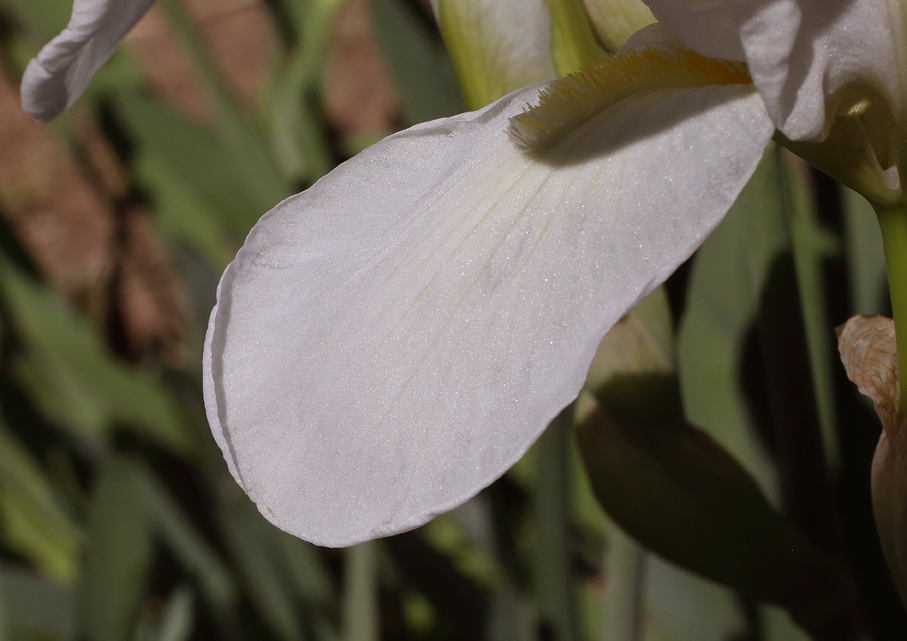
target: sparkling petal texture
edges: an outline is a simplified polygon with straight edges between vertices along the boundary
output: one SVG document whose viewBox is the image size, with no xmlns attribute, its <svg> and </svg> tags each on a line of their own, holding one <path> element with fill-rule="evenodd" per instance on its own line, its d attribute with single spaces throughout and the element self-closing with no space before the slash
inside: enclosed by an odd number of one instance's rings
<svg viewBox="0 0 907 641">
<path fill-rule="evenodd" d="M 736 34 L 753 80 L 776 127 L 792 140 L 820 140 L 825 137 L 838 110 L 849 108 L 855 99 L 876 97 L 859 94 L 859 87 L 869 87 L 880 95 L 902 123 L 907 79 L 907 47 L 905 43 L 905 10 L 902 0 L 646 0 L 658 20 L 686 46 L 704 55 L 740 59 L 734 55 L 718 55 L 723 51 L 735 53 L 727 42 L 731 34 Z"/>
<path fill-rule="evenodd" d="M 643 91 L 602 111 L 541 152 L 520 152 L 506 133 L 508 120 L 538 98 L 539 86 L 518 91 L 482 110 L 413 127 L 376 144 L 262 218 L 222 278 L 206 341 L 205 388 L 209 422 L 233 475 L 270 521 L 287 532 L 321 545 L 342 546 L 411 529 L 467 500 L 519 459 L 557 413 L 577 395 L 604 332 L 684 261 L 722 218 L 757 165 L 774 129 L 751 85 Z"/>
<path fill-rule="evenodd" d="M 118 44 L 153 4 L 154 0 L 75 0 L 69 24 L 59 35 L 49 42 L 27 66 L 23 76 L 21 91 L 23 109 L 37 120 L 44 122 L 51 120 L 73 104 L 82 94 L 95 71 L 110 57 Z"/>
</svg>

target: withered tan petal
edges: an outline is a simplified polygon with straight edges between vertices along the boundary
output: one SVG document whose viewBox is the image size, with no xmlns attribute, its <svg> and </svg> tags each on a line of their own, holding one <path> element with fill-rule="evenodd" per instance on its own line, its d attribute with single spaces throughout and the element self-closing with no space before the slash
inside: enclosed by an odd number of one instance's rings
<svg viewBox="0 0 907 641">
<path fill-rule="evenodd" d="M 900 398 L 898 364 L 893 320 L 885 317 L 859 315 L 853 317 L 836 329 L 839 351 L 849 379 L 857 385 L 860 392 L 871 399 L 885 431 L 890 440 L 897 428 L 896 421 Z"/>
</svg>

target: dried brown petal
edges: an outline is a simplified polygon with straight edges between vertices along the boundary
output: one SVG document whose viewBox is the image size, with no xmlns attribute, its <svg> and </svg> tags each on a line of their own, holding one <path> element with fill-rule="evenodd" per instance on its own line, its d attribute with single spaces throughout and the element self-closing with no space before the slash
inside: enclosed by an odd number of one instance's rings
<svg viewBox="0 0 907 641">
<path fill-rule="evenodd" d="M 882 433 L 873 459 L 871 481 L 874 514 L 880 539 L 885 557 L 893 579 L 903 601 L 907 606 L 907 431 L 899 430 L 890 443 L 886 433 Z"/>
<path fill-rule="evenodd" d="M 856 383 L 860 392 L 871 398 L 884 428 L 873 459 L 871 479 L 873 507 L 878 533 L 889 569 L 903 601 L 907 606 L 907 431 L 896 424 L 900 395 L 898 366 L 894 323 L 892 319 L 878 316 L 855 316 L 837 330 L 841 357 L 850 380 Z"/>
<path fill-rule="evenodd" d="M 891 440 L 897 428 L 897 416 L 900 398 L 898 365 L 894 323 L 892 319 L 880 316 L 868 316 L 860 315 L 853 317 L 836 329 L 840 355 L 849 379 L 856 384 L 860 392 L 871 399 L 885 431 Z"/>
</svg>

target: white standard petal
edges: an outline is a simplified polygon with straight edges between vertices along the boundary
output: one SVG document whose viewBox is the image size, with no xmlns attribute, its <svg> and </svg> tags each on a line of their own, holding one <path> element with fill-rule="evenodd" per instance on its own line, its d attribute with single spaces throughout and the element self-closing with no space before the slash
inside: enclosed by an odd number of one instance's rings
<svg viewBox="0 0 907 641">
<path fill-rule="evenodd" d="M 59 35 L 49 42 L 27 66 L 22 81 L 21 93 L 23 109 L 37 120 L 44 122 L 51 120 L 73 104 L 82 94 L 95 71 L 110 57 L 118 44 L 147 11 L 155 0 L 75 0 L 69 24 Z"/>
<path fill-rule="evenodd" d="M 319 545 L 342 546 L 411 529 L 462 503 L 497 478 L 523 455 L 553 417 L 578 394 L 599 341 L 609 328 L 691 254 L 724 215 L 755 168 L 774 130 L 751 84 L 649 91 L 622 100 L 587 120 L 542 152 L 522 152 L 506 132 L 509 119 L 538 99 L 539 87 L 518 91 L 479 112 L 427 123 L 387 138 L 336 169 L 310 189 L 280 204 L 259 222 L 222 278 L 206 341 L 205 388 L 209 422 L 235 478 L 274 525 Z"/>
<path fill-rule="evenodd" d="M 741 3 L 740 30 L 741 40 L 752 77 L 776 126 L 791 140 L 822 140 L 828 132 L 834 117 L 860 100 L 882 98 L 895 115 L 903 110 L 903 84 L 907 75 L 903 9 L 900 0 L 761 0 Z"/>
<path fill-rule="evenodd" d="M 707 57 L 743 62 L 744 56 L 738 33 L 734 0 L 643 0 L 648 6 L 657 20 L 687 48 Z"/>
<path fill-rule="evenodd" d="M 791 140 L 823 140 L 835 118 L 863 100 L 883 99 L 896 118 L 903 119 L 907 66 L 907 43 L 905 39 L 905 14 L 903 0 L 646 0 L 658 20 L 686 46 L 704 55 L 740 59 L 721 52 L 732 53 L 728 40 L 736 36 L 754 82 L 776 127 Z"/>
</svg>

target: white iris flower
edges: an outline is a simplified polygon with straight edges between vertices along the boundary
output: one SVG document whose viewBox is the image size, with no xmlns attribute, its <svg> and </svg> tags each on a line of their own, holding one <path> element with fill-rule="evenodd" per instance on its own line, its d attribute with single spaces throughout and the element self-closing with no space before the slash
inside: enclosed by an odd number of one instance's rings
<svg viewBox="0 0 907 641">
<path fill-rule="evenodd" d="M 209 422 L 234 477 L 274 525 L 316 544 L 342 546 L 414 528 L 465 501 L 500 476 L 525 453 L 555 415 L 578 395 L 597 344 L 610 327 L 685 261 L 725 215 L 758 164 L 775 130 L 796 150 L 879 203 L 901 204 L 900 174 L 905 158 L 905 9 L 902 0 L 646 0 L 662 28 L 648 28 L 632 37 L 620 54 L 574 76 L 517 90 L 481 110 L 422 124 L 389 137 L 337 168 L 308 190 L 283 202 L 259 221 L 221 281 L 205 349 L 205 388 Z M 79 94 L 88 76 L 149 3 L 81 0 L 79 21 L 44 50 L 24 81 L 23 100 L 39 118 L 51 117 Z M 539 31 L 533 17 L 502 34 L 500 20 L 477 33 L 505 58 L 526 45 L 519 34 Z M 527 50 L 505 65 L 530 78 L 538 69 Z M 484 4 L 476 0 L 440 0 L 440 18 L 460 8 Z M 498 14 L 539 2 L 500 2 Z"/>
</svg>

